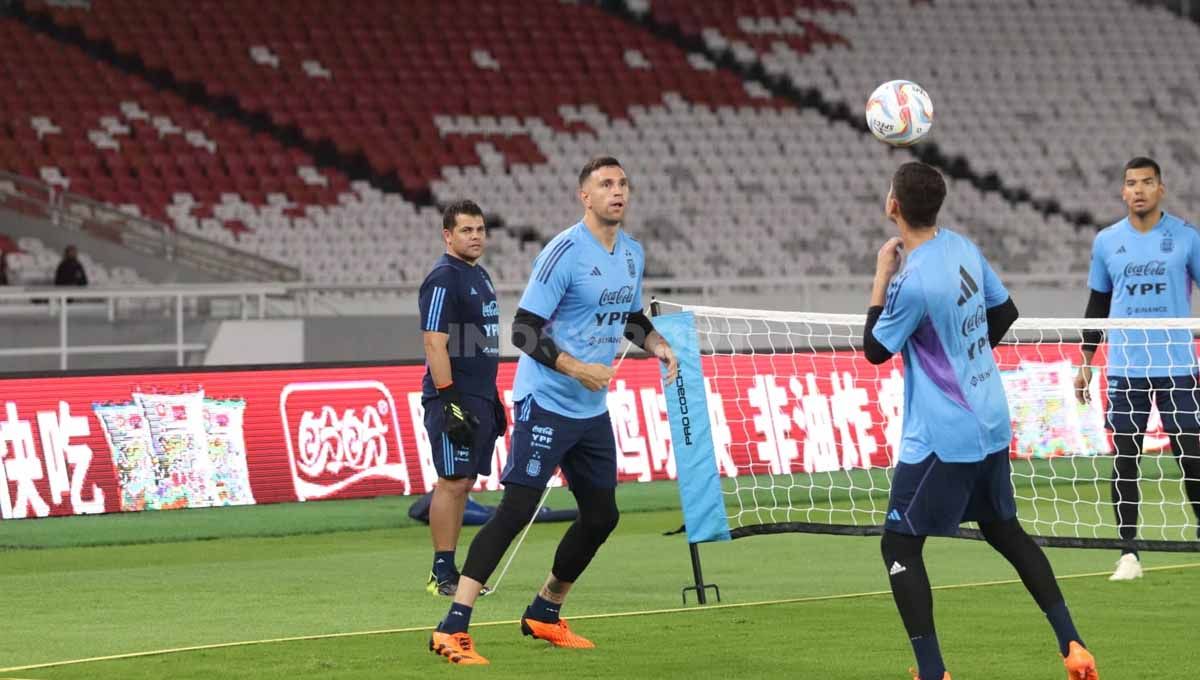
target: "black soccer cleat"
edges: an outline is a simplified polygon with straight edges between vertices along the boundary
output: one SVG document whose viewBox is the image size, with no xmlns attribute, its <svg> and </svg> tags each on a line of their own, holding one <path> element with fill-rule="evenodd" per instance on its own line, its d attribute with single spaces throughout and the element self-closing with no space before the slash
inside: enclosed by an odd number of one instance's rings
<svg viewBox="0 0 1200 680">
<path fill-rule="evenodd" d="M 437 596 L 446 596 L 451 597 L 456 596 L 458 579 L 458 574 L 454 574 L 451 578 L 439 581 L 434 573 L 431 572 L 426 586 L 426 590 L 430 595 Z"/>
<path fill-rule="evenodd" d="M 425 589 L 430 595 L 437 596 L 443 596 L 454 597 L 457 593 L 458 580 L 461 576 L 456 573 L 450 578 L 442 581 L 438 581 L 435 574 L 431 573 Z M 492 589 L 486 585 L 481 588 L 480 595 L 482 596 L 491 595 Z"/>
</svg>

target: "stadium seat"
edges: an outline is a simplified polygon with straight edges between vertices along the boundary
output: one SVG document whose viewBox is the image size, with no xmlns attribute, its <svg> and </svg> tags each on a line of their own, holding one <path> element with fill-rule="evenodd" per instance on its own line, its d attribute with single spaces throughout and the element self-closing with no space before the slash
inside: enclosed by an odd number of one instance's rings
<svg viewBox="0 0 1200 680">
<path fill-rule="evenodd" d="M 873 252 L 891 230 L 880 210 L 890 172 L 911 154 L 887 151 L 862 131 L 773 97 L 768 89 L 716 67 L 712 57 L 726 54 L 856 110 L 880 78 L 879 63 L 896 63 L 933 93 L 938 121 L 934 134 L 940 148 L 1068 210 L 1087 210 L 1101 223 L 1120 214 L 1113 171 L 1134 152 L 1160 156 L 1183 213 L 1200 207 L 1200 192 L 1183 191 L 1200 169 L 1195 133 L 1195 27 L 1158 11 L 1114 0 L 1033 5 L 969 0 L 953 3 L 821 0 L 628 1 L 627 8 L 702 40 L 707 52 L 690 52 L 595 7 L 547 0 L 480 5 L 468 0 L 415 0 L 398 7 L 388 0 L 360 0 L 352 14 L 332 0 L 216 0 L 177 7 L 149 0 L 97 0 L 88 8 L 43 8 L 56 22 L 194 85 L 352 159 L 360 155 L 372 172 L 440 203 L 470 196 L 507 225 L 492 236 L 493 274 L 502 281 L 526 277 L 538 243 L 579 218 L 574 177 L 584 160 L 603 151 L 621 158 L 637 187 L 630 229 L 646 242 L 650 273 L 685 277 L 863 275 L 873 266 Z M 365 283 L 420 279 L 439 246 L 436 210 L 360 182 L 274 138 L 194 105 L 4 19 L 0 36 L 13 47 L 12 89 L 0 102 L 30 125 L 10 126 L 0 141 L 0 163 L 31 151 L 37 167 L 57 168 L 73 190 L 137 209 L 174 227 L 298 265 L 308 280 Z M 954 181 L 942 222 L 976 237 L 1005 273 L 1081 272 L 1087 265 L 1091 231 L 963 182 Z M 1112 50 L 1111 25 L 1136 25 L 1146 50 Z M 434 27 L 452 23 L 472 48 L 450 46 Z M 1136 101 L 1151 102 L 1140 129 L 1128 129 Z M 1149 69 L 1167 79 L 1152 90 L 1136 75 Z M 1085 128 L 1071 123 L 1085 109 L 1091 122 Z M 586 38 L 599 30 L 613 39 L 600 43 Z M 908 38 L 893 40 L 898 25 Z"/>
</svg>

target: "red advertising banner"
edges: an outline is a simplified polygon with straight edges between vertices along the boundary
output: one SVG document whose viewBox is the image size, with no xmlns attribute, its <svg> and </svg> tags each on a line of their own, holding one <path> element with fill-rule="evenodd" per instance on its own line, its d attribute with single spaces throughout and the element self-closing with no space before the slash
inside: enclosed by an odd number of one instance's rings
<svg viewBox="0 0 1200 680">
<path fill-rule="evenodd" d="M 419 393 L 423 365 L 309 367 L 0 379 L 0 515 L 3 519 L 425 493 L 437 481 Z M 722 475 L 811 473 L 890 465 L 901 431 L 904 392 L 900 361 L 874 367 L 854 351 L 703 356 L 717 465 Z M 1087 407 L 1076 406 L 1069 390 L 1077 346 L 1050 344 L 1000 348 L 998 355 L 1014 416 L 1014 456 L 1040 456 L 1108 452 L 1101 419 L 1102 393 Z M 607 397 L 617 446 L 619 476 L 622 482 L 676 478 L 666 405 L 656 360 L 630 359 L 623 362 Z M 479 489 L 496 489 L 508 454 L 507 434 L 497 441 L 492 475 L 479 479 Z M 511 385 L 516 363 L 504 362 L 498 379 L 511 416 Z"/>
</svg>

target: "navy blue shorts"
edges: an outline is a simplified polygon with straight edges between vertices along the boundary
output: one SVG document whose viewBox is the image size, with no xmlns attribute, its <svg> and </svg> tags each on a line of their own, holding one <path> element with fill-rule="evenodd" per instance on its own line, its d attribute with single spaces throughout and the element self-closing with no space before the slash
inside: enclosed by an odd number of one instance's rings
<svg viewBox="0 0 1200 680">
<path fill-rule="evenodd" d="M 439 477 L 444 478 L 472 477 L 490 474 L 495 441 L 503 432 L 497 432 L 497 420 L 494 414 L 495 405 L 493 400 L 461 393 L 459 403 L 479 420 L 473 444 L 470 448 L 459 447 L 450 440 L 444 431 L 445 418 L 440 400 L 435 398 L 424 402 L 424 423 L 431 444 L 433 463 Z"/>
<path fill-rule="evenodd" d="M 944 463 L 934 453 L 918 464 L 898 463 L 894 471 L 888 512 L 884 526 L 886 530 L 916 536 L 954 536 L 958 534 L 960 524 L 967 521 L 986 522 L 1007 520 L 1016 517 L 1017 512 L 1012 484 L 1009 452 L 1006 448 L 974 463 Z"/>
<path fill-rule="evenodd" d="M 1106 416 L 1106 427 L 1112 432 L 1122 434 L 1140 434 L 1146 432 L 1152 400 L 1157 405 L 1165 433 L 1172 434 L 1187 432 L 1200 432 L 1200 405 L 1197 398 L 1197 375 L 1148 378 L 1133 378 L 1114 376 L 1108 377 L 1108 410 Z"/>
<path fill-rule="evenodd" d="M 606 489 L 615 488 L 617 483 L 616 446 L 610 418 L 607 412 L 592 418 L 579 419 L 566 417 L 541 408 L 531 395 L 515 404 L 515 425 L 512 433 L 510 454 L 501 479 L 502 483 L 539 488 L 544 488 L 560 465 L 571 489 L 588 488 Z"/>
</svg>

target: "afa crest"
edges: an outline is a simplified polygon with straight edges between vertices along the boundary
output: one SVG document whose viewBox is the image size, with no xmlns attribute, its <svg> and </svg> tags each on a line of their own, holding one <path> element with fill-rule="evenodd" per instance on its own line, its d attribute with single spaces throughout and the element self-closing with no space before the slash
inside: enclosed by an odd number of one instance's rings
<svg viewBox="0 0 1200 680">
<path fill-rule="evenodd" d="M 541 461 L 537 458 L 533 458 L 528 463 L 526 469 L 526 474 L 530 477 L 535 477 L 539 476 L 541 469 Z"/>
<path fill-rule="evenodd" d="M 1166 234 L 1160 243 L 1160 248 L 1163 253 L 1169 253 L 1173 251 L 1173 241 L 1170 234 Z"/>
<path fill-rule="evenodd" d="M 636 267 L 632 253 L 628 250 L 626 250 L 626 261 L 627 265 L 628 273 L 630 277 L 636 277 L 637 273 Z"/>
</svg>

